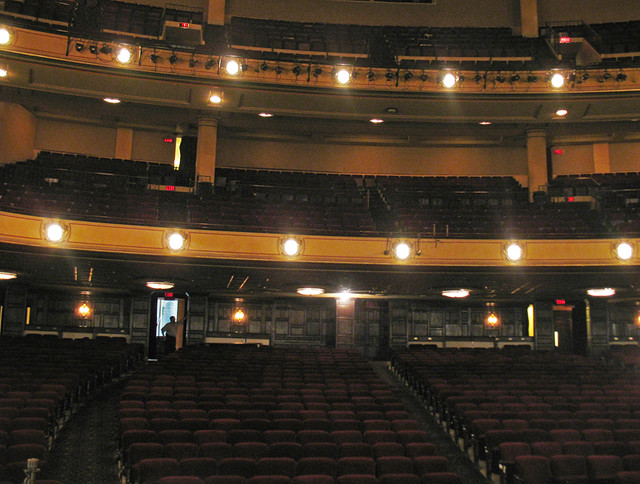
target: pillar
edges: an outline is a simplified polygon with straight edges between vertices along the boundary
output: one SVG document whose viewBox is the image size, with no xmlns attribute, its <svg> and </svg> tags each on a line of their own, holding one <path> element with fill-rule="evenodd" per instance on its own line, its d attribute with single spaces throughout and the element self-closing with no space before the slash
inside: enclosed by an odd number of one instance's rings
<svg viewBox="0 0 640 484">
<path fill-rule="evenodd" d="M 198 182 L 208 182 L 213 183 L 215 176 L 216 159 L 217 133 L 218 120 L 213 118 L 200 118 L 198 122 L 197 150 L 196 155 L 196 178 Z"/>
<path fill-rule="evenodd" d="M 537 0 L 520 0 L 521 33 L 522 37 L 537 38 L 538 36 L 539 25 L 538 22 L 538 11 Z"/>
<path fill-rule="evenodd" d="M 208 0 L 207 23 L 215 25 L 224 25 L 225 7 L 226 0 Z"/>
<path fill-rule="evenodd" d="M 540 128 L 527 131 L 527 156 L 528 172 L 529 194 L 530 201 L 533 201 L 533 194 L 543 186 L 548 184 L 547 155 L 547 145 L 546 132 Z"/>
<path fill-rule="evenodd" d="M 355 311 L 355 298 L 348 298 L 344 299 L 340 298 L 336 302 L 336 348 L 353 348 L 354 344 L 354 333 Z"/>
<path fill-rule="evenodd" d="M 35 146 L 37 119 L 26 109 L 19 104 L 0 102 L 0 119 L 3 121 L 0 124 L 0 145 L 2 148 L 0 151 L 0 164 L 17 162 L 34 158 L 35 154 Z"/>
<path fill-rule="evenodd" d="M 116 132 L 115 153 L 115 158 L 118 158 L 128 160 L 132 159 L 133 135 L 133 129 L 129 128 L 122 128 L 118 127 Z"/>
<path fill-rule="evenodd" d="M 609 143 L 595 143 L 593 146 L 593 173 L 611 173 L 610 158 Z"/>
</svg>

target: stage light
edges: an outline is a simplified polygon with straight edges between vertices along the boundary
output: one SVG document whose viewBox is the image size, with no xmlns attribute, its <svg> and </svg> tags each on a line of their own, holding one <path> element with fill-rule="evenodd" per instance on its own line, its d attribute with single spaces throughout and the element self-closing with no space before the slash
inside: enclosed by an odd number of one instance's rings
<svg viewBox="0 0 640 484">
<path fill-rule="evenodd" d="M 562 88 L 565 82 L 565 78 L 562 74 L 558 73 L 553 73 L 550 78 L 550 84 L 555 88 Z"/>
<path fill-rule="evenodd" d="M 213 67 L 214 67 L 216 63 L 214 59 L 212 58 L 211 58 L 206 61 L 204 66 L 205 68 L 205 69 L 209 70 Z"/>
<path fill-rule="evenodd" d="M 345 68 L 340 68 L 336 73 L 335 77 L 338 83 L 343 85 L 348 83 L 351 79 L 351 75 L 349 71 Z"/>
<path fill-rule="evenodd" d="M 150 59 L 152 63 L 156 64 L 159 61 L 160 57 L 158 54 L 154 53 L 150 55 Z"/>
<path fill-rule="evenodd" d="M 512 74 L 510 78 L 510 82 L 513 83 L 517 82 L 521 79 L 520 78 L 519 74 Z"/>
<path fill-rule="evenodd" d="M 429 78 L 429 77 L 425 72 L 421 73 L 420 77 L 419 77 L 422 83 L 426 82 Z"/>
<path fill-rule="evenodd" d="M 76 42 L 75 45 L 75 50 L 80 53 L 81 52 L 84 50 L 84 43 L 80 42 Z"/>
<path fill-rule="evenodd" d="M 608 81 L 613 76 L 607 71 L 605 71 L 605 72 L 602 77 L 602 78 L 604 81 Z"/>
<path fill-rule="evenodd" d="M 374 81 L 376 77 L 374 72 L 371 70 L 369 70 L 366 75 L 367 79 L 370 81 Z"/>
<path fill-rule="evenodd" d="M 483 76 L 478 73 L 476 73 L 474 77 L 474 81 L 479 84 L 484 78 L 484 76 Z"/>
<path fill-rule="evenodd" d="M 11 40 L 12 36 L 8 29 L 5 27 L 0 27 L 0 45 L 7 45 Z"/>
<path fill-rule="evenodd" d="M 537 82 L 537 76 L 533 74 L 529 74 L 527 77 L 527 82 L 529 83 L 533 83 Z"/>
<path fill-rule="evenodd" d="M 385 79 L 388 81 L 392 81 L 394 78 L 395 80 L 395 73 L 391 71 L 387 71 L 385 74 Z"/>
<path fill-rule="evenodd" d="M 191 58 L 188 63 L 188 64 L 190 68 L 194 68 L 198 62 L 198 60 L 194 58 Z"/>
<path fill-rule="evenodd" d="M 317 78 L 318 77 L 323 73 L 322 68 L 318 67 L 316 67 L 313 71 L 313 76 Z"/>
<path fill-rule="evenodd" d="M 269 68 L 268 63 L 267 65 L 266 61 L 264 61 L 260 64 L 259 69 L 263 71 L 267 71 Z"/>
<path fill-rule="evenodd" d="M 172 65 L 178 62 L 179 58 L 178 57 L 174 52 L 168 59 L 170 64 Z"/>
<path fill-rule="evenodd" d="M 503 83 L 507 80 L 506 79 L 502 74 L 498 74 L 495 79 L 497 83 Z"/>
<path fill-rule="evenodd" d="M 93 44 L 89 46 L 89 50 L 91 54 L 96 55 L 97 55 L 98 51 L 98 49 L 97 45 Z"/>
<path fill-rule="evenodd" d="M 279 65 L 278 65 L 274 68 L 274 72 L 278 75 L 282 74 L 283 70 L 283 68 Z"/>
<path fill-rule="evenodd" d="M 123 46 L 118 49 L 116 56 L 117 59 L 119 63 L 125 64 L 129 63 L 132 59 L 133 55 L 131 51 L 128 47 L 124 46 Z"/>
<path fill-rule="evenodd" d="M 445 88 L 449 89 L 454 87 L 456 84 L 458 80 L 456 76 L 452 73 L 448 72 L 443 75 L 442 80 L 442 84 Z"/>
<path fill-rule="evenodd" d="M 301 74 L 302 70 L 301 66 L 297 65 L 293 67 L 292 72 L 295 76 L 299 76 Z"/>
<path fill-rule="evenodd" d="M 583 73 L 581 77 L 582 81 L 586 81 L 590 79 L 590 74 L 586 72 L 584 73 Z"/>
<path fill-rule="evenodd" d="M 112 47 L 107 44 L 103 44 L 100 50 L 101 53 L 107 55 L 112 53 L 113 51 Z"/>
<path fill-rule="evenodd" d="M 407 82 L 413 78 L 413 74 L 409 71 L 408 71 L 403 75 L 403 79 L 406 83 Z"/>
<path fill-rule="evenodd" d="M 616 81 L 621 82 L 625 81 L 627 80 L 627 76 L 625 73 L 621 72 L 619 73 L 618 73 L 616 77 Z"/>
<path fill-rule="evenodd" d="M 240 71 L 240 66 L 238 62 L 237 61 L 232 59 L 227 62 L 225 68 L 227 73 L 232 76 L 238 75 Z"/>
</svg>

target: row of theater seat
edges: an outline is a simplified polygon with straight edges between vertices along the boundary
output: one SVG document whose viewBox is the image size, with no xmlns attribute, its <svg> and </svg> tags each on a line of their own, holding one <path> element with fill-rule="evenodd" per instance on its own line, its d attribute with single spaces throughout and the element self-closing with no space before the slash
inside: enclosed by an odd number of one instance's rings
<svg viewBox="0 0 640 484">
<path fill-rule="evenodd" d="M 24 337 L 3 337 L 0 341 L 0 475 L 4 481 L 23 482 L 27 459 L 32 458 L 40 459 L 40 468 L 45 468 L 48 453 L 55 441 L 56 435 L 78 406 L 92 396 L 101 387 L 115 378 L 139 365 L 142 358 L 142 347 L 129 345 L 122 341 L 109 339 L 73 341 L 35 335 Z"/>
<path fill-rule="evenodd" d="M 120 445 L 124 475 L 132 482 L 144 483 L 181 473 L 204 480 L 234 476 L 240 479 L 281 482 L 314 478 L 327 482 L 419 482 L 425 474 L 438 473 L 446 480 L 432 482 L 461 482 L 459 475 L 449 472 L 449 459 L 438 455 L 427 434 L 407 412 L 386 384 L 382 382 L 358 352 L 319 349 L 302 351 L 267 348 L 223 347 L 214 349 L 187 348 L 132 376 L 123 392 L 120 409 Z"/>
<path fill-rule="evenodd" d="M 525 454 L 543 454 L 545 459 L 558 463 L 569 461 L 566 457 L 580 454 L 584 464 L 584 480 L 594 479 L 593 473 L 600 474 L 604 461 L 611 463 L 616 471 L 634 472 L 632 462 L 640 462 L 640 416 L 638 376 L 620 365 L 573 356 L 539 354 L 525 350 L 519 352 L 459 350 L 414 350 L 395 353 L 392 362 L 398 374 L 421 395 L 455 440 L 460 440 L 466 449 L 473 449 L 473 457 L 477 464 L 485 464 L 488 477 L 499 472 L 508 483 L 515 477 L 527 483 L 548 482 L 531 480 L 527 473 L 516 465 L 510 452 L 519 449 Z M 591 477 L 586 472 L 588 462 L 593 467 Z M 561 480 L 559 470 L 550 478 Z"/>
</svg>

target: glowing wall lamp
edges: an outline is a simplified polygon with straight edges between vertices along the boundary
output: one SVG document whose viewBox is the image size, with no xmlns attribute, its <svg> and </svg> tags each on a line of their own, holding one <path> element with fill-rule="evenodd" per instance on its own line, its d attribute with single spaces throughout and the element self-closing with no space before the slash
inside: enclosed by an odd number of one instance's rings
<svg viewBox="0 0 640 484">
<path fill-rule="evenodd" d="M 629 260 L 633 257 L 634 253 L 634 249 L 633 245 L 628 242 L 620 242 L 615 244 L 614 251 L 615 256 L 619 259 L 625 261 Z"/>
<path fill-rule="evenodd" d="M 85 300 L 77 309 L 77 313 L 80 317 L 85 318 L 86 318 L 90 317 L 92 313 L 92 309 L 91 308 Z"/>
<path fill-rule="evenodd" d="M 116 58 L 119 63 L 123 64 L 127 64 L 131 62 L 133 58 L 133 53 L 130 47 L 125 45 L 121 45 L 116 51 Z"/>
<path fill-rule="evenodd" d="M 165 247 L 166 247 L 175 252 L 183 250 L 188 246 L 188 235 L 180 231 L 169 231 L 165 233 L 164 240 Z"/>
<path fill-rule="evenodd" d="M 442 77 L 441 82 L 444 87 L 448 89 L 454 88 L 458 81 L 458 77 L 454 74 L 451 72 L 446 72 Z"/>
<path fill-rule="evenodd" d="M 61 222 L 55 221 L 49 221 L 42 224 L 42 235 L 45 240 L 49 242 L 54 244 L 61 243 L 68 239 L 69 233 L 69 229 L 66 225 Z"/>
<path fill-rule="evenodd" d="M 4 27 L 0 27 L 0 45 L 7 45 L 11 42 L 12 38 L 12 35 L 8 28 L 3 26 Z"/>
<path fill-rule="evenodd" d="M 565 79 L 564 75 L 558 72 L 554 72 L 556 73 L 551 73 L 549 80 L 551 86 L 558 89 L 564 86 L 565 80 Z"/>
<path fill-rule="evenodd" d="M 524 248 L 521 244 L 514 242 L 508 242 L 503 248 L 503 256 L 510 262 L 518 262 L 523 258 L 524 254 Z"/>
<path fill-rule="evenodd" d="M 295 257 L 302 254 L 303 248 L 303 240 L 299 238 L 295 237 L 287 237 L 280 240 L 278 245 L 280 253 L 286 256 L 291 257 Z"/>
<path fill-rule="evenodd" d="M 235 324 L 239 325 L 244 323 L 246 319 L 246 315 L 242 309 L 243 308 L 237 307 L 233 315 L 233 320 Z"/>
<path fill-rule="evenodd" d="M 495 312 L 491 311 L 488 315 L 485 322 L 487 329 L 496 329 L 499 325 L 499 319 L 495 313 Z"/>
</svg>

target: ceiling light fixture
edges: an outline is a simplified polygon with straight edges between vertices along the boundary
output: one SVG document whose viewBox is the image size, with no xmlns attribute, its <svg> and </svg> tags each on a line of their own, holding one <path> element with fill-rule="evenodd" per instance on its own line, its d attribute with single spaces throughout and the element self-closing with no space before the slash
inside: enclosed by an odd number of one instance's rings
<svg viewBox="0 0 640 484">
<path fill-rule="evenodd" d="M 454 87 L 458 81 L 458 79 L 453 73 L 449 72 L 448 72 L 443 75 L 442 80 L 442 84 L 445 88 L 450 89 Z"/>
<path fill-rule="evenodd" d="M 110 104 L 117 104 L 121 103 L 121 100 L 118 98 L 105 97 L 104 99 L 103 97 L 103 101 Z"/>
<path fill-rule="evenodd" d="M 489 121 L 482 121 L 478 123 L 483 126 L 491 125 L 493 123 Z"/>
<path fill-rule="evenodd" d="M 69 234 L 69 230 L 65 225 L 60 222 L 55 222 L 46 222 L 43 224 L 43 228 L 42 232 L 44 237 L 48 242 L 55 243 L 63 242 L 67 238 Z"/>
<path fill-rule="evenodd" d="M 303 240 L 296 237 L 289 236 L 280 240 L 278 245 L 280 253 L 284 255 L 290 257 L 294 257 L 302 254 L 303 248 Z"/>
<path fill-rule="evenodd" d="M 379 124 L 384 123 L 384 120 L 379 118 L 373 118 L 369 120 L 370 123 L 375 124 Z"/>
<path fill-rule="evenodd" d="M 178 56 L 174 53 L 168 58 L 170 64 L 172 65 L 178 62 L 179 60 Z"/>
<path fill-rule="evenodd" d="M 412 254 L 413 250 L 411 244 L 407 242 L 398 242 L 395 246 L 393 252 L 396 258 L 400 260 L 407 260 Z"/>
<path fill-rule="evenodd" d="M 175 231 L 171 232 L 166 232 L 165 238 L 166 246 L 170 249 L 174 251 L 179 251 L 184 249 L 187 247 L 188 239 L 186 235 L 180 232 Z"/>
<path fill-rule="evenodd" d="M 5 271 L 0 271 L 0 280 L 11 280 L 17 278 L 17 273 L 13 272 Z"/>
<path fill-rule="evenodd" d="M 587 290 L 587 294 L 593 297 L 609 297 L 615 295 L 616 291 L 612 288 L 593 288 Z"/>
<path fill-rule="evenodd" d="M 174 283 L 167 281 L 150 281 L 146 283 L 146 287 L 156 290 L 166 290 L 171 289 L 174 287 Z"/>
<path fill-rule="evenodd" d="M 293 67 L 292 72 L 295 76 L 299 76 L 301 74 L 302 70 L 301 66 L 299 65 L 297 65 Z"/>
<path fill-rule="evenodd" d="M 75 50 L 80 53 L 81 52 L 84 50 L 84 43 L 80 42 L 76 42 L 75 45 Z"/>
<path fill-rule="evenodd" d="M 565 116 L 568 114 L 568 110 L 566 109 L 560 108 L 562 109 L 558 109 L 555 114 L 558 116 L 564 117 Z"/>
<path fill-rule="evenodd" d="M 317 287 L 302 287 L 297 289 L 297 293 L 301 295 L 308 296 L 317 296 L 321 295 L 325 293 L 325 289 Z"/>
<path fill-rule="evenodd" d="M 470 292 L 468 289 L 453 289 L 449 290 L 443 290 L 442 292 L 442 296 L 450 298 L 464 298 L 468 296 L 469 296 Z"/>
<path fill-rule="evenodd" d="M 8 76 L 8 69 L 6 66 L 2 65 L 0 65 L 0 78 L 3 78 Z"/>
<path fill-rule="evenodd" d="M 232 76 L 238 75 L 240 71 L 240 65 L 236 60 L 232 59 L 226 63 L 225 69 L 228 74 Z"/>
<path fill-rule="evenodd" d="M 222 102 L 222 98 L 220 94 L 215 93 L 210 95 L 209 100 L 212 104 L 219 104 Z"/>
<path fill-rule="evenodd" d="M 91 54 L 96 55 L 97 55 L 98 51 L 98 48 L 96 44 L 93 44 L 89 46 L 89 50 Z"/>
<path fill-rule="evenodd" d="M 272 113 L 262 112 L 258 114 L 261 117 L 265 118 L 269 118 L 275 116 Z"/>
<path fill-rule="evenodd" d="M 215 66 L 216 64 L 215 60 L 213 58 L 209 58 L 205 63 L 204 68 L 205 66 L 205 69 L 209 70 Z"/>
<path fill-rule="evenodd" d="M 349 83 L 351 79 L 351 75 L 349 71 L 345 68 L 340 68 L 336 73 L 335 78 L 338 83 L 343 85 Z"/>
</svg>

